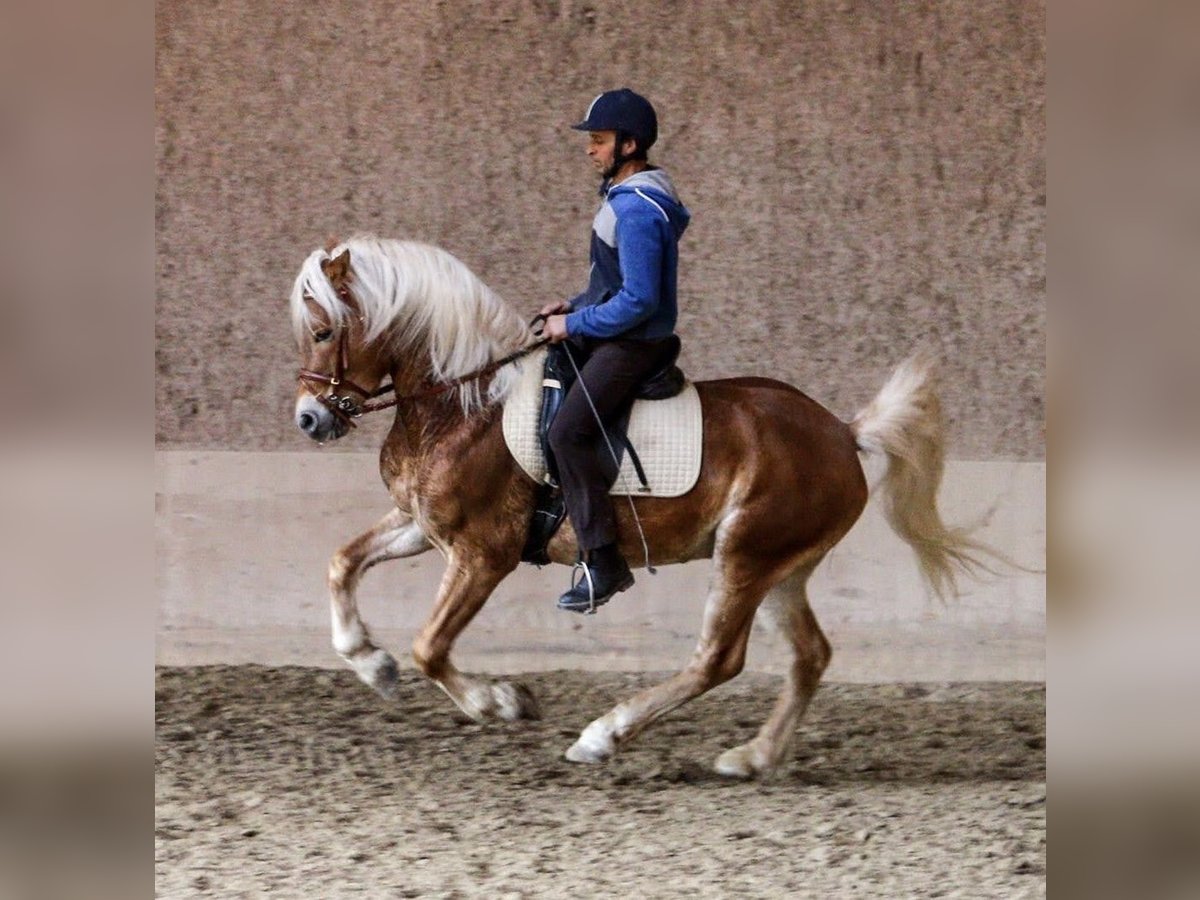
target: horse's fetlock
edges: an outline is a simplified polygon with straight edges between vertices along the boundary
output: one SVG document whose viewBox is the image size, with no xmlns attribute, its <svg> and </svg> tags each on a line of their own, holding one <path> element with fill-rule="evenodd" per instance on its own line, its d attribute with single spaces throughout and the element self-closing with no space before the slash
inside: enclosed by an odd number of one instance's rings
<svg viewBox="0 0 1200 900">
<path fill-rule="evenodd" d="M 335 628 L 331 643 L 335 651 L 343 658 L 349 660 L 371 646 L 366 632 L 361 623 L 355 621 L 347 625 Z"/>
</svg>

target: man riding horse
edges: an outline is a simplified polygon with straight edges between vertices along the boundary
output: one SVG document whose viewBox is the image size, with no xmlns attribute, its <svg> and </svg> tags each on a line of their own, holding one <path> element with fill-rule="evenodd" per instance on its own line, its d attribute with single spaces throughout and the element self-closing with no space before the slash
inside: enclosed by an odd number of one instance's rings
<svg viewBox="0 0 1200 900">
<path fill-rule="evenodd" d="M 548 438 L 555 457 L 567 512 L 578 539 L 581 563 L 589 569 L 587 576 L 558 599 L 559 609 L 588 613 L 634 583 L 633 576 L 617 545 L 616 519 L 603 464 L 597 452 L 602 427 L 632 398 L 640 383 L 664 364 L 675 345 L 672 338 L 677 317 L 676 299 L 678 243 L 691 217 L 666 173 L 648 162 L 647 154 L 657 137 L 657 116 L 651 103 L 626 87 L 597 95 L 575 129 L 588 132 L 586 152 L 602 179 L 600 207 L 593 220 L 590 251 L 591 268 L 587 289 L 575 299 L 548 304 L 540 311 L 547 319 L 544 333 L 553 343 L 566 342 L 581 376 L 567 393 Z"/>
<path fill-rule="evenodd" d="M 870 491 L 860 455 L 884 457 L 887 467 L 875 483 L 888 524 L 911 548 L 931 589 L 943 598 L 955 596 L 957 575 L 977 573 L 995 555 L 966 531 L 943 523 L 936 503 L 944 462 L 944 426 L 932 355 L 919 352 L 900 364 L 870 403 L 844 421 L 802 391 L 774 379 L 747 375 L 694 383 L 704 418 L 699 476 L 691 489 L 675 497 L 639 495 L 614 511 L 597 479 L 591 437 L 598 434 L 588 397 L 602 418 L 628 398 L 636 382 L 659 364 L 660 345 L 674 343 L 676 244 L 688 217 L 663 174 L 641 157 L 657 135 L 652 108 L 630 91 L 597 97 L 580 128 L 590 131 L 588 153 L 606 179 L 605 200 L 594 226 L 590 289 L 570 304 L 551 304 L 546 327 L 551 339 L 579 354 L 583 376 L 569 392 L 555 432 L 573 528 L 560 528 L 543 549 L 548 561 L 569 566 L 583 549 L 600 602 L 633 582 L 616 542 L 632 553 L 631 530 L 642 532 L 646 566 L 714 560 L 694 653 L 677 674 L 629 697 L 585 727 L 565 754 L 572 762 L 602 763 L 662 716 L 739 674 L 759 608 L 792 652 L 779 698 L 754 737 L 719 754 L 714 769 L 733 778 L 764 775 L 786 764 L 796 731 L 833 652 L 808 602 L 808 578 L 862 515 Z M 465 673 L 451 658 L 456 640 L 523 557 L 540 486 L 506 449 L 502 415 L 521 374 L 514 363 L 534 349 L 527 322 L 448 251 L 417 242 L 357 235 L 334 247 L 314 250 L 303 262 L 288 301 L 301 365 L 294 421 L 307 436 L 320 442 L 345 436 L 361 413 L 395 407 L 395 419 L 380 454 L 380 473 L 394 505 L 375 525 L 338 549 L 328 564 L 333 646 L 365 682 L 385 697 L 395 697 L 400 673 L 396 659 L 376 642 L 358 610 L 357 589 L 364 572 L 382 562 L 438 549 L 446 566 L 429 617 L 412 642 L 412 661 L 475 721 L 537 717 L 537 701 L 523 685 Z M 584 591 L 571 591 L 561 603 L 573 611 L 592 603 Z"/>
</svg>

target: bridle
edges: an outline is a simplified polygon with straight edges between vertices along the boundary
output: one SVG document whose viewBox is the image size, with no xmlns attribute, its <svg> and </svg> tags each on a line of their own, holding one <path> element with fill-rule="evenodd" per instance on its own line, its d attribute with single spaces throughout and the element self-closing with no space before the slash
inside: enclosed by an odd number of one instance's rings
<svg viewBox="0 0 1200 900">
<path fill-rule="evenodd" d="M 339 344 L 332 375 L 301 368 L 297 376 L 298 382 L 329 386 L 329 393 L 314 393 L 315 398 L 340 420 L 351 427 L 356 427 L 354 420 L 366 413 L 384 409 L 397 404 L 398 399 L 394 397 L 386 401 L 370 402 L 376 398 L 395 390 L 392 384 L 383 385 L 374 391 L 368 391 L 344 376 L 348 365 L 347 337 L 349 329 L 343 325 L 339 330 Z M 357 400 L 347 391 L 359 395 Z"/>
<path fill-rule="evenodd" d="M 350 427 L 356 427 L 355 419 L 367 413 L 383 410 L 407 402 L 414 402 L 438 395 L 467 383 L 487 376 L 501 368 L 535 351 L 549 342 L 548 338 L 540 337 L 541 331 L 534 332 L 540 338 L 533 343 L 474 372 L 443 382 L 437 382 L 411 394 L 373 402 L 377 398 L 396 391 L 394 383 L 385 384 L 373 391 L 368 391 L 343 376 L 348 366 L 347 338 L 349 329 L 344 325 L 339 328 L 339 344 L 332 375 L 305 369 L 299 369 L 297 380 L 302 384 L 310 383 L 330 387 L 329 393 L 314 393 L 315 398 L 341 421 Z M 354 304 L 345 288 L 338 290 L 340 298 L 353 308 Z M 540 315 L 533 320 L 532 325 L 546 317 Z M 345 391 L 356 393 L 360 399 L 356 399 Z"/>
</svg>

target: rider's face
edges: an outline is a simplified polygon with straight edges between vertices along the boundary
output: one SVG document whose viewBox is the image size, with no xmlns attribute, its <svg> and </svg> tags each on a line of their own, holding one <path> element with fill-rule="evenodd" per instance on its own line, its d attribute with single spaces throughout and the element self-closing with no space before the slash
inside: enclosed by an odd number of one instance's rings
<svg viewBox="0 0 1200 900">
<path fill-rule="evenodd" d="M 615 156 L 617 132 L 612 130 L 589 132 L 586 152 L 596 171 L 603 173 L 609 170 L 613 163 Z M 635 142 L 631 140 L 626 140 L 624 150 L 627 154 L 633 152 L 636 146 Z"/>
<path fill-rule="evenodd" d="M 614 158 L 616 131 L 593 131 L 588 133 L 588 141 L 586 147 L 586 152 L 594 167 L 599 172 L 604 172 L 611 166 Z"/>
</svg>

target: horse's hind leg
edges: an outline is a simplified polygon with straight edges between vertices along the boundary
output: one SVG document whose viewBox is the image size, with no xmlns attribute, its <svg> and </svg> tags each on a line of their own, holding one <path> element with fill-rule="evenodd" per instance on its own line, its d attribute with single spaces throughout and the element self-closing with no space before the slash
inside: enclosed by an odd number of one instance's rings
<svg viewBox="0 0 1200 900">
<path fill-rule="evenodd" d="M 407 515 L 394 508 L 372 528 L 341 548 L 330 560 L 328 579 L 331 597 L 332 643 L 339 655 L 351 665 L 362 680 L 385 697 L 389 697 L 394 693 L 398 670 L 394 657 L 374 644 L 357 608 L 356 590 L 364 572 L 373 565 L 386 560 L 416 555 L 429 549 L 431 545 L 419 528 Z"/>
<path fill-rule="evenodd" d="M 726 776 L 749 777 L 770 772 L 780 765 L 791 746 L 797 725 L 805 712 L 831 657 L 831 647 L 816 620 L 807 601 L 806 584 L 813 569 L 812 565 L 801 568 L 773 588 L 764 602 L 762 612 L 776 620 L 776 625 L 791 645 L 793 658 L 783 689 L 772 712 L 752 741 L 724 752 L 715 763 L 716 771 Z"/>
<path fill-rule="evenodd" d="M 737 675 L 743 667 L 747 643 L 756 608 L 778 575 L 768 575 L 748 560 L 734 559 L 718 550 L 718 565 L 706 604 L 700 639 L 689 665 L 676 676 L 621 703 L 605 715 L 589 724 L 566 754 L 570 761 L 595 763 L 604 761 L 645 727 L 670 711 Z"/>
</svg>

